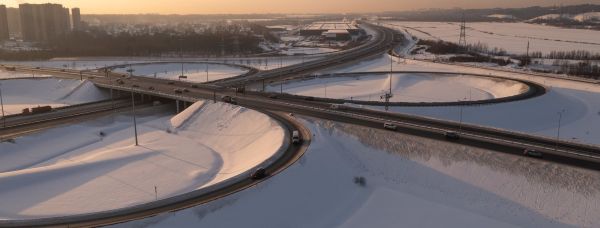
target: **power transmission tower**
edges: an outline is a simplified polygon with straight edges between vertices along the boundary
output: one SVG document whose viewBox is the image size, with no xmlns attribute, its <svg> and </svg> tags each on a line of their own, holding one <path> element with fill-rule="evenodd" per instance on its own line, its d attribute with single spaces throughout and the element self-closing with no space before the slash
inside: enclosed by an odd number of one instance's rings
<svg viewBox="0 0 600 228">
<path fill-rule="evenodd" d="M 527 58 L 529 58 L 529 52 L 530 46 L 530 42 L 528 39 L 527 45 L 527 49 L 526 54 Z"/>
<path fill-rule="evenodd" d="M 458 43 L 462 48 L 466 48 L 467 44 L 466 39 L 466 23 L 464 13 L 463 15 L 460 27 L 460 34 L 459 43 Z"/>
</svg>

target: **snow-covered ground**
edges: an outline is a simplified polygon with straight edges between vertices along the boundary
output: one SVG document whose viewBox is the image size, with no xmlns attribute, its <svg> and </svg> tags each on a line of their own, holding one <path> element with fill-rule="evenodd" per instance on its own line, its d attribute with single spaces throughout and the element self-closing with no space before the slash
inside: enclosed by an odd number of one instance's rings
<svg viewBox="0 0 600 228">
<path fill-rule="evenodd" d="M 420 71 L 431 71 L 489 74 L 512 78 L 530 80 L 547 86 L 549 90 L 548 94 L 531 99 L 507 103 L 467 107 L 463 107 L 463 122 L 494 127 L 551 137 L 556 137 L 558 132 L 558 121 L 561 116 L 560 139 L 565 140 L 596 144 L 600 144 L 600 87 L 593 84 L 545 77 L 525 75 L 517 73 L 505 72 L 436 63 L 418 61 L 409 59 L 402 62 L 393 63 L 393 70 Z M 389 58 L 387 54 L 374 57 L 370 59 L 323 71 L 319 73 L 366 72 L 371 71 L 389 71 Z M 393 107 L 391 111 L 409 113 L 443 119 L 459 121 L 461 108 L 457 107 Z M 562 116 L 558 114 L 564 109 Z"/>
<path fill-rule="evenodd" d="M 118 225 L 117 227 L 357 227 L 554 227 L 574 226 L 595 227 L 600 226 L 600 219 L 595 212 L 600 210 L 600 173 L 533 159 L 399 134 L 394 134 L 381 130 L 323 121 L 306 120 L 314 136 L 308 151 L 300 161 L 278 175 L 257 186 L 213 202 L 185 210 Z M 362 187 L 353 183 L 353 177 L 362 176 L 366 178 L 366 186 Z"/>
<path fill-rule="evenodd" d="M 2 95 L 4 106 L 4 111 L 6 115 L 22 113 L 22 109 L 48 105 L 55 108 L 63 106 L 97 101 L 109 98 L 107 92 L 99 89 L 92 83 L 88 81 L 73 80 L 67 79 L 45 78 L 38 78 L 36 79 L 14 79 L 0 80 L 0 88 L 2 91 Z"/>
<path fill-rule="evenodd" d="M 262 113 L 227 104 L 201 101 L 180 114 L 173 116 L 164 111 L 165 106 L 139 110 L 138 127 L 140 146 L 133 146 L 133 127 L 130 115 L 122 114 L 54 129 L 17 139 L 15 143 L 0 143 L 0 218 L 27 218 L 76 214 L 107 210 L 148 202 L 169 197 L 212 185 L 240 174 L 259 164 L 286 147 L 284 130 L 278 123 Z"/>
<path fill-rule="evenodd" d="M 183 75 L 187 76 L 187 78 L 181 80 L 193 82 L 204 82 L 222 79 L 241 75 L 248 72 L 248 69 L 235 66 L 221 64 L 203 63 L 186 63 L 182 64 L 178 63 L 158 63 L 154 64 L 133 65 L 130 67 L 124 67 L 115 69 L 116 72 L 127 73 L 127 70 L 132 69 L 134 70 L 133 74 L 138 76 L 153 77 L 164 79 L 179 80 L 179 76 L 182 75 L 182 66 L 183 68 Z"/>
<path fill-rule="evenodd" d="M 515 81 L 501 80 L 465 75 L 435 74 L 424 74 L 393 74 L 392 81 L 392 92 L 394 96 L 389 101 L 396 102 L 451 102 L 463 100 L 481 100 L 511 96 L 526 92 L 527 85 Z M 270 85 L 266 90 L 279 93 L 283 88 L 283 92 L 300 95 L 352 100 L 377 101 L 383 101 L 381 97 L 390 90 L 389 74 L 375 74 L 369 75 L 312 79 L 303 81 L 293 81 L 279 85 Z"/>
<path fill-rule="evenodd" d="M 467 43 L 471 44 L 482 43 L 486 44 L 491 48 L 498 47 L 514 54 L 524 54 L 527 49 L 527 43 L 530 42 L 530 52 L 536 51 L 540 51 L 545 54 L 554 51 L 586 50 L 595 53 L 600 53 L 600 31 L 580 29 L 571 29 L 540 25 L 523 23 L 484 23 L 467 23 Z M 456 23 L 432 22 L 408 22 L 388 21 L 386 25 L 393 24 L 391 27 L 402 30 L 406 29 L 412 34 L 422 39 L 439 39 L 455 43 L 458 42 L 460 34 L 460 25 Z"/>
</svg>

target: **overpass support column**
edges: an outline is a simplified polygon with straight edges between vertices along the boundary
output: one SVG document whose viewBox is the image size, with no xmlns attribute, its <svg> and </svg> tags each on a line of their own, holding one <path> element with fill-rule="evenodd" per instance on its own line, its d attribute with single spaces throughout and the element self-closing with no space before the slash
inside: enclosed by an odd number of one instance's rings
<svg viewBox="0 0 600 228">
<path fill-rule="evenodd" d="M 176 100 L 176 113 L 179 113 L 180 111 L 180 104 L 179 100 Z"/>
</svg>

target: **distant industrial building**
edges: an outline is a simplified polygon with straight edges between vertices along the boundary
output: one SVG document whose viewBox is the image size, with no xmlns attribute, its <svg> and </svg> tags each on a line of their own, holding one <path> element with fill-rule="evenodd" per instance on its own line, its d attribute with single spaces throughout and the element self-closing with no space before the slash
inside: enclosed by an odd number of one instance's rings
<svg viewBox="0 0 600 228">
<path fill-rule="evenodd" d="M 305 36 L 315 36 L 330 35 L 330 38 L 334 34 L 340 34 L 342 30 L 347 31 L 349 35 L 360 35 L 360 29 L 355 24 L 348 22 L 315 22 L 300 29 L 300 35 Z M 329 32 L 326 34 L 324 33 Z M 342 35 L 345 36 L 347 35 Z"/>
<path fill-rule="evenodd" d="M 331 40 L 349 40 L 352 38 L 350 33 L 348 30 L 340 29 L 336 29 L 332 30 L 328 30 L 325 32 L 323 32 L 323 35 L 326 39 Z"/>
<path fill-rule="evenodd" d="M 81 20 L 80 9 L 78 8 L 74 8 L 71 10 L 72 18 L 73 31 L 77 31 L 81 30 L 81 25 L 82 27 Z"/>
<path fill-rule="evenodd" d="M 21 30 L 23 40 L 28 41 L 42 42 L 50 40 L 66 34 L 70 31 L 71 27 L 70 22 L 70 15 L 68 9 L 59 4 L 51 4 L 20 4 L 19 6 Z"/>
<path fill-rule="evenodd" d="M 353 36 L 357 36 L 361 34 L 360 32 L 361 30 L 356 24 L 348 22 L 315 22 L 300 29 L 300 35 L 305 36 L 321 36 L 329 40 L 350 40 Z"/>
<path fill-rule="evenodd" d="M 8 18 L 7 9 L 5 5 L 0 5 L 0 41 L 4 41 L 9 39 L 10 38 L 8 24 Z"/>
</svg>

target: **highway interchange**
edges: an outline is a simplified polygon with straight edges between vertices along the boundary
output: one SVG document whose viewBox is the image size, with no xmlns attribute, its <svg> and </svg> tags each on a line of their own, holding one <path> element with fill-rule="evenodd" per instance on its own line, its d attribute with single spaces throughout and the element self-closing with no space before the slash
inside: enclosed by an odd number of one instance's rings
<svg viewBox="0 0 600 228">
<path fill-rule="evenodd" d="M 392 30 L 368 24 L 379 34 L 371 41 L 361 46 L 316 60 L 272 70 L 259 72 L 203 84 L 124 75 L 112 72 L 78 71 L 15 66 L 17 71 L 36 72 L 63 77 L 88 79 L 99 87 L 127 93 L 135 93 L 140 101 L 142 97 L 176 100 L 178 104 L 191 103 L 201 99 L 219 101 L 225 96 L 234 97 L 236 104 L 263 112 L 273 117 L 285 126 L 289 132 L 299 130 L 306 141 L 298 146 L 292 144 L 284 154 L 267 167 L 268 173 L 274 175 L 294 163 L 308 149 L 311 134 L 304 126 L 288 113 L 308 116 L 382 129 L 385 123 L 392 123 L 397 126 L 396 132 L 446 141 L 445 132 L 458 132 L 461 138 L 452 142 L 502 152 L 523 155 L 523 149 L 532 149 L 542 152 L 546 160 L 597 170 L 600 169 L 600 147 L 561 141 L 549 138 L 478 126 L 468 125 L 417 116 L 352 107 L 334 108 L 328 103 L 294 97 L 274 96 L 270 93 L 239 90 L 249 85 L 300 77 L 322 69 L 357 60 L 361 58 L 385 52 L 394 46 L 397 41 Z M 261 181 L 245 178 L 211 191 L 188 195 L 117 210 L 86 215 L 77 215 L 58 218 L 0 221 L 0 226 L 67 226 L 72 227 L 108 225 L 147 217 L 166 212 L 180 210 L 214 200 L 250 187 Z M 100 102 L 83 112 L 76 108 L 71 110 L 67 109 L 60 114 L 43 117 L 11 122 L 12 127 L 0 129 L 0 136 L 6 136 L 23 134 L 44 127 L 35 127 L 42 123 L 47 127 L 52 126 L 52 122 L 60 120 L 59 124 L 65 124 L 67 120 L 77 114 L 81 117 L 87 114 L 100 114 L 107 111 L 108 103 Z M 118 100 L 119 108 L 125 110 L 130 108 L 127 101 Z M 116 103 L 110 102 L 111 107 Z"/>
</svg>

